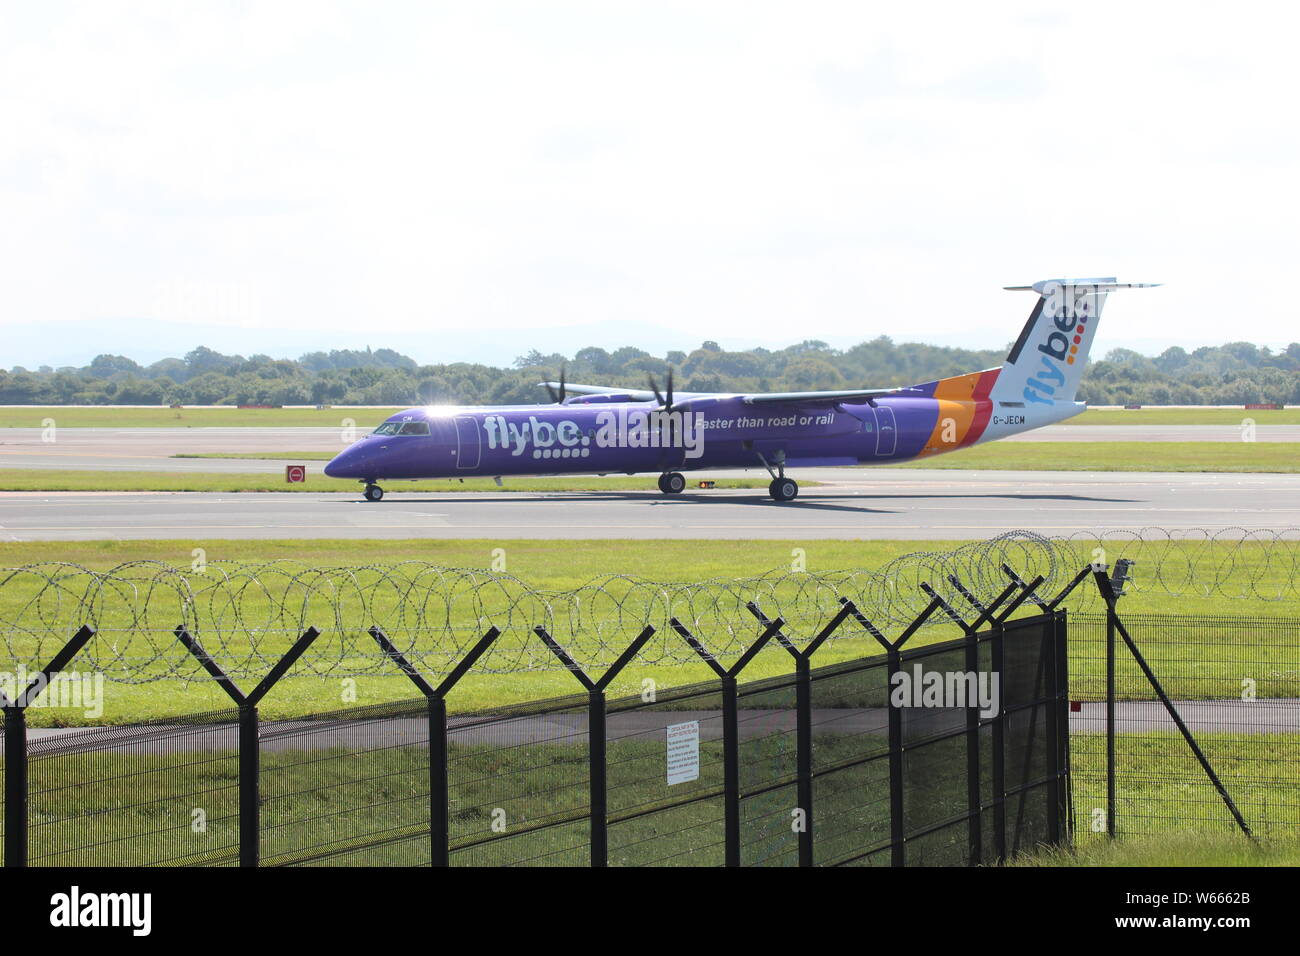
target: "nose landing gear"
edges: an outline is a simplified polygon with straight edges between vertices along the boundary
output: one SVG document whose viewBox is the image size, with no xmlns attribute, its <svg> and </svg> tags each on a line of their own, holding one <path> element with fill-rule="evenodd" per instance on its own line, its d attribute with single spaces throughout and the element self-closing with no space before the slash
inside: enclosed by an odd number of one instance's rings
<svg viewBox="0 0 1300 956">
<path fill-rule="evenodd" d="M 773 458 L 774 468 L 763 454 L 756 452 L 757 456 L 772 477 L 769 487 L 769 494 L 776 502 L 785 502 L 793 500 L 798 494 L 798 485 L 796 481 L 786 477 L 784 471 L 785 457 L 783 452 L 778 452 Z"/>
<path fill-rule="evenodd" d="M 384 493 L 383 488 L 372 482 L 366 482 L 363 494 L 367 501 L 376 502 L 382 500 Z"/>
</svg>

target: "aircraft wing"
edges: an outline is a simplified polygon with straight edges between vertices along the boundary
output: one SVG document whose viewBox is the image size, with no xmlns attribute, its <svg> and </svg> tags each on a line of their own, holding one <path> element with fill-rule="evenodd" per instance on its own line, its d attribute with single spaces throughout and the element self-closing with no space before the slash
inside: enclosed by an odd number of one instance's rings
<svg viewBox="0 0 1300 956">
<path fill-rule="evenodd" d="M 566 392 L 583 395 L 598 395 L 615 394 L 629 396 L 630 399 L 651 401 L 655 399 L 654 393 L 646 389 L 637 389 L 554 382 L 543 382 L 539 385 L 557 390 L 563 387 Z"/>
<path fill-rule="evenodd" d="M 648 389 L 642 389 L 578 384 L 565 382 L 563 386 L 565 392 L 580 395 L 612 395 L 625 396 L 631 401 L 657 402 L 658 400 L 654 392 Z M 690 392 L 677 392 L 676 397 L 682 400 L 687 400 L 695 398 L 706 397 L 712 393 Z M 544 382 L 539 384 L 543 387 L 549 387 L 557 391 L 562 387 L 560 382 Z"/>
<path fill-rule="evenodd" d="M 870 402 L 875 399 L 904 392 L 904 388 L 892 389 L 867 389 L 832 391 L 782 392 L 749 394 L 741 396 L 745 404 L 755 404 L 828 405 L 843 402 Z"/>
<path fill-rule="evenodd" d="M 869 402 L 877 398 L 907 392 L 906 388 L 887 389 L 862 389 L 834 391 L 779 392 L 745 394 L 738 396 L 747 404 L 831 405 L 846 401 Z M 652 390 L 565 383 L 564 388 L 567 392 L 580 395 L 614 395 L 625 396 L 632 401 L 657 401 L 656 396 Z M 694 399 L 724 396 L 728 393 L 709 393 L 679 392 L 673 403 L 678 408 Z M 558 391 L 560 382 L 540 383 Z"/>
</svg>

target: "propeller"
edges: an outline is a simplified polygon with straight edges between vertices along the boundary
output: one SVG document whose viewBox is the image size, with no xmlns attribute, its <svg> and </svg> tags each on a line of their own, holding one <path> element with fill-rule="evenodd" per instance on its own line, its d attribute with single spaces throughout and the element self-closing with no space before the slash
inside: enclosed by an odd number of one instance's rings
<svg viewBox="0 0 1300 956">
<path fill-rule="evenodd" d="M 546 387 L 554 404 L 561 404 L 565 401 L 566 395 L 566 377 L 567 363 L 562 363 L 559 376 L 559 387 L 558 392 L 550 383 L 546 383 Z"/>
<path fill-rule="evenodd" d="M 660 390 L 652 373 L 648 373 L 648 384 L 660 406 L 658 410 L 670 416 L 668 421 L 670 447 L 677 448 L 677 421 L 671 417 L 673 411 L 674 387 L 674 375 L 673 368 L 669 366 L 666 377 L 666 396 Z"/>
<path fill-rule="evenodd" d="M 673 369 L 670 365 L 667 372 L 666 383 L 667 398 L 660 391 L 657 383 L 652 373 L 648 373 L 648 383 L 663 411 L 672 412 L 674 387 Z"/>
</svg>

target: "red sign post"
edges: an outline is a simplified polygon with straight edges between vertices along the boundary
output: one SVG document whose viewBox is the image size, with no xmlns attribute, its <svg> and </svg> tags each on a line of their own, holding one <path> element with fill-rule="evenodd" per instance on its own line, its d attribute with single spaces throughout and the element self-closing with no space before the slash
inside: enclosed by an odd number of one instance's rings
<svg viewBox="0 0 1300 956">
<path fill-rule="evenodd" d="M 297 483 L 304 482 L 306 477 L 306 467 L 302 465 L 287 465 L 285 473 L 285 479 L 287 483 Z"/>
</svg>

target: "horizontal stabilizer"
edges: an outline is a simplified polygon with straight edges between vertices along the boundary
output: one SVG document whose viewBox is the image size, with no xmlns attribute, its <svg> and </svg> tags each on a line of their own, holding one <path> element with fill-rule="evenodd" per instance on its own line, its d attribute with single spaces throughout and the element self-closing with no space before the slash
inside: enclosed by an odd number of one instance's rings
<svg viewBox="0 0 1300 956">
<path fill-rule="evenodd" d="M 1008 291 L 1034 291 L 1041 295 L 1049 294 L 1053 288 L 1072 287 L 1082 290 L 1083 287 L 1089 287 L 1088 292 L 1105 292 L 1121 289 L 1158 287 L 1162 283 L 1122 283 L 1106 278 L 1079 278 L 1077 279 L 1059 279 L 1041 280 L 1030 285 L 1008 286 L 1002 288 Z"/>
</svg>

